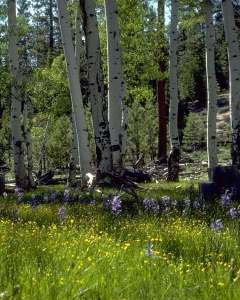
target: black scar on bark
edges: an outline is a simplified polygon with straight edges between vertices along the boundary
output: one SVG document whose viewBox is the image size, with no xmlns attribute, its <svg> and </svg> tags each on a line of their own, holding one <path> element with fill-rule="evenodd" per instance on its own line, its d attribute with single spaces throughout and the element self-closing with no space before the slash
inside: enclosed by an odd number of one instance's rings
<svg viewBox="0 0 240 300">
<path fill-rule="evenodd" d="M 112 152 L 120 151 L 121 150 L 120 145 L 114 145 L 110 146 L 111 153 Z"/>
<path fill-rule="evenodd" d="M 237 134 L 233 136 L 232 147 L 231 153 L 232 157 L 232 162 L 234 166 L 235 166 L 240 170 L 240 138 L 240 121 L 239 123 L 235 129 L 236 130 L 234 130 Z"/>
<path fill-rule="evenodd" d="M 15 144 L 15 146 L 20 148 L 22 146 L 22 142 L 20 141 L 16 141 Z"/>
<path fill-rule="evenodd" d="M 96 145 L 96 151 L 97 165 L 97 169 L 99 167 L 100 163 L 102 160 L 102 152 L 100 148 Z"/>
</svg>

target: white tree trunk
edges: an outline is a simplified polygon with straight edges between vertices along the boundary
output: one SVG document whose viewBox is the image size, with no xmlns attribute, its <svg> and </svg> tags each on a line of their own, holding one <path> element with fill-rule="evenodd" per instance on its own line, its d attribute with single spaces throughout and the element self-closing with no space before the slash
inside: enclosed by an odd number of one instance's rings
<svg viewBox="0 0 240 300">
<path fill-rule="evenodd" d="M 206 33 L 206 63 L 207 85 L 208 105 L 207 128 L 207 142 L 208 164 L 208 168 L 211 169 L 217 166 L 218 162 L 217 153 L 216 126 L 216 114 L 217 110 L 216 103 L 217 94 L 216 89 L 216 83 L 215 60 L 215 32 L 213 22 L 213 5 L 211 0 L 207 0 L 205 4 L 205 11 Z"/>
<path fill-rule="evenodd" d="M 77 167 L 78 163 L 79 165 L 79 160 L 78 143 L 78 139 L 77 134 L 76 125 L 74 121 L 75 120 L 73 112 L 72 113 L 71 121 L 72 125 L 72 137 L 70 154 L 69 173 L 69 179 L 68 177 L 69 185 L 71 186 L 75 186 L 76 181 Z"/>
<path fill-rule="evenodd" d="M 66 0 L 57 0 L 58 9 L 60 25 L 65 56 L 69 82 L 73 113 L 75 118 L 77 132 L 78 138 L 78 146 L 80 157 L 79 159 L 83 181 L 87 180 L 86 174 L 90 172 L 90 153 L 88 141 L 88 133 L 84 115 L 83 99 L 82 96 L 80 84 L 79 70 L 77 64 L 74 49 L 70 24 L 69 19 L 69 14 L 67 8 Z"/>
<path fill-rule="evenodd" d="M 178 28 L 177 30 L 178 22 L 178 0 L 171 0 L 171 14 L 170 37 L 170 62 L 169 69 L 170 77 L 169 81 L 170 89 L 169 93 L 170 93 L 169 121 L 170 139 L 171 151 L 168 163 L 169 164 L 168 179 L 171 180 L 178 180 L 179 167 L 180 151 L 180 146 L 178 130 L 178 89 L 177 66 L 177 61 L 178 39 Z"/>
<path fill-rule="evenodd" d="M 46 155 L 46 147 L 48 136 L 48 134 L 51 122 L 51 117 L 50 113 L 47 120 L 47 124 L 44 131 L 42 143 L 40 150 L 39 168 L 38 175 L 41 176 L 43 171 L 45 172 L 46 171 L 44 165 L 45 165 Z"/>
<path fill-rule="evenodd" d="M 76 125 L 74 120 L 75 120 L 74 114 L 72 110 L 71 118 L 72 128 L 72 133 L 71 148 L 70 153 L 69 172 L 69 176 L 68 181 L 70 186 L 75 186 L 76 180 L 76 174 L 77 164 L 79 164 L 78 142 Z M 82 39 L 83 32 L 82 31 L 82 22 L 80 6 L 79 1 L 76 1 L 77 7 L 75 22 L 75 54 L 77 67 L 79 71 L 79 77 L 80 75 L 80 71 L 81 61 L 83 58 L 83 52 L 84 47 Z"/>
<path fill-rule="evenodd" d="M 222 0 L 222 8 L 224 20 L 225 34 L 228 47 L 229 71 L 230 93 L 230 110 L 232 133 L 232 161 L 233 165 L 240 169 L 240 51 L 238 41 L 239 41 L 238 36 L 237 30 L 235 22 L 234 17 L 233 5 L 231 0 Z"/>
<path fill-rule="evenodd" d="M 83 41 L 84 32 L 83 31 L 83 22 L 81 14 L 81 10 L 79 0 L 77 0 L 77 9 L 75 23 L 75 53 L 77 65 L 79 69 L 79 73 L 80 72 L 81 62 L 81 60 L 84 60 L 86 53 L 85 49 L 85 45 Z"/>
<path fill-rule="evenodd" d="M 83 14 L 83 18 L 86 41 L 87 62 L 88 68 L 88 85 L 91 108 L 96 148 L 97 160 L 97 166 L 99 175 L 112 171 L 112 165 L 110 147 L 110 136 L 107 115 L 107 105 L 105 97 L 101 61 L 100 42 L 97 22 L 96 9 L 96 0 L 81 0 L 81 5 Z"/>
<path fill-rule="evenodd" d="M 123 99 L 122 106 L 122 115 L 121 132 L 121 138 L 120 142 L 121 148 L 121 153 L 122 159 L 121 157 L 122 161 L 124 157 L 126 152 L 127 143 L 127 139 L 128 121 L 128 109 L 127 105 Z"/>
<path fill-rule="evenodd" d="M 28 106 L 26 100 L 23 103 L 23 119 L 22 128 L 23 132 L 22 133 L 23 135 L 26 148 L 27 167 L 27 171 L 28 181 L 30 187 L 35 187 L 35 184 L 32 173 L 33 169 L 32 149 L 32 144 L 31 133 L 29 127 L 27 123 L 28 115 Z"/>
<path fill-rule="evenodd" d="M 16 182 L 16 186 L 22 188 L 27 188 L 28 184 L 26 168 L 24 162 L 24 140 L 21 129 L 21 112 L 22 102 L 20 90 L 22 82 L 22 77 L 19 68 L 19 62 L 17 40 L 16 10 L 16 0 L 8 0 L 8 16 L 9 38 L 9 54 L 10 70 L 12 78 L 11 97 L 12 102 L 11 105 L 11 127 L 13 147 L 14 159 L 14 166 Z"/>
<path fill-rule="evenodd" d="M 122 120 L 122 107 L 125 96 L 125 83 L 123 77 L 121 58 L 121 53 L 120 40 L 118 20 L 118 13 L 117 9 L 116 0 L 105 0 L 105 9 L 107 29 L 107 42 L 108 64 L 108 111 L 109 127 L 111 139 L 111 148 L 113 163 L 113 167 L 114 171 L 118 172 L 122 170 L 121 147 L 121 142 L 120 140 L 122 132 L 121 124 Z"/>
</svg>

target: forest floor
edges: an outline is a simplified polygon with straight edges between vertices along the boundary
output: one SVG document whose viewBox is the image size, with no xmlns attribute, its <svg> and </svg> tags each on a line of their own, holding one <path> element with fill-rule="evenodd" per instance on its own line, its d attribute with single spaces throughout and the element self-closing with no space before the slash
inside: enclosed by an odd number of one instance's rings
<svg viewBox="0 0 240 300">
<path fill-rule="evenodd" d="M 187 299 L 240 299 L 240 223 L 238 203 L 232 203 L 224 208 L 219 201 L 200 207 L 197 201 L 197 182 L 183 181 L 177 184 L 162 182 L 142 185 L 136 199 L 121 191 L 122 206 L 123 210 L 117 215 L 103 209 L 102 199 L 117 191 L 97 189 L 91 193 L 81 194 L 79 203 L 62 203 L 61 200 L 53 203 L 43 204 L 33 203 L 31 194 L 26 194 L 19 205 L 14 196 L 5 196 L 0 202 L 0 299 L 62 299 Z M 144 198 L 157 200 L 159 204 L 158 212 L 144 209 L 142 202 Z M 38 193 L 48 202 L 50 190 L 63 190 L 62 186 L 44 188 L 39 188 Z M 236 215 L 229 214 L 229 210 L 235 208 Z M 83 201 L 91 198 L 97 201 Z"/>
</svg>

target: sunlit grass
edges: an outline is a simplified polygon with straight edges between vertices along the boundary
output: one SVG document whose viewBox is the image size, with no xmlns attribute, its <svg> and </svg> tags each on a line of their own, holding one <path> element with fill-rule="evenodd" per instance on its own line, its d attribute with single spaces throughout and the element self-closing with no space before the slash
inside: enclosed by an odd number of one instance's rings
<svg viewBox="0 0 240 300">
<path fill-rule="evenodd" d="M 29 204 L 16 205 L 14 200 L 1 200 L 0 205 L 0 299 L 137 299 L 240 299 L 240 261 L 239 257 L 240 237 L 240 224 L 238 219 L 232 220 L 224 218 L 224 230 L 218 233 L 211 230 L 210 223 L 215 214 L 209 210 L 209 215 L 200 215 L 192 214 L 184 217 L 177 214 L 163 214 L 159 216 L 148 215 L 140 211 L 131 215 L 126 213 L 116 217 L 104 211 L 99 203 L 95 205 L 84 205 L 76 204 L 66 205 L 66 219 L 63 223 L 59 218 L 58 211 L 61 204 L 40 205 L 36 209 L 32 209 Z M 143 185 L 144 189 L 139 191 L 140 198 L 144 196 L 151 198 L 158 199 L 163 195 L 168 195 L 180 201 L 190 197 L 189 191 L 194 195 L 197 189 L 196 182 L 193 187 L 188 183 L 182 182 L 178 184 L 159 184 Z M 153 256 L 146 256 L 146 250 L 149 242 L 153 245 Z"/>
</svg>

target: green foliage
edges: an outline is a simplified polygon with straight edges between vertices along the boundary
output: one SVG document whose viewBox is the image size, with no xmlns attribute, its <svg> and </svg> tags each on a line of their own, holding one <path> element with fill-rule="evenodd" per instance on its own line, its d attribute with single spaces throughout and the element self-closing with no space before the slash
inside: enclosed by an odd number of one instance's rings
<svg viewBox="0 0 240 300">
<path fill-rule="evenodd" d="M 136 99 L 129 110 L 129 117 L 128 140 L 129 146 L 128 153 L 129 157 L 134 161 L 142 154 L 148 159 L 152 159 L 156 156 L 157 124 L 157 119 L 156 106 L 153 102 L 153 95 L 151 90 L 147 88 L 136 88 L 133 92 L 133 98 Z"/>
<path fill-rule="evenodd" d="M 70 151 L 71 135 L 71 126 L 70 121 L 68 117 L 63 115 L 63 116 L 57 118 L 51 117 L 46 137 L 46 160 L 48 168 L 57 169 L 62 169 L 66 168 L 69 160 Z M 44 137 L 49 115 L 39 114 L 37 118 L 34 119 L 33 124 L 31 130 L 33 145 L 33 162 L 36 171 L 39 167 L 39 162 L 40 156 L 44 142 Z"/>
<path fill-rule="evenodd" d="M 69 161 L 69 152 L 71 139 L 70 122 L 68 117 L 64 116 L 62 116 L 52 122 L 52 125 L 50 129 L 49 134 L 48 140 L 46 146 L 48 166 L 51 168 L 59 168 L 59 169 L 68 167 L 67 166 Z"/>
<path fill-rule="evenodd" d="M 64 114 L 69 114 L 71 110 L 70 98 L 67 77 L 64 57 L 65 56 L 61 55 L 55 58 L 50 68 L 49 67 L 36 69 L 33 75 L 31 80 L 28 85 L 28 91 L 35 109 L 40 112 L 47 112 L 52 114 L 56 116 L 60 116 Z"/>
<path fill-rule="evenodd" d="M 195 25 L 195 26 L 182 31 L 181 34 L 181 40 L 179 49 L 179 65 L 178 69 L 179 83 L 179 89 L 180 99 L 186 101 L 193 101 L 197 100 L 201 102 L 202 105 L 206 104 L 206 85 L 205 62 L 205 51 L 202 51 L 205 47 L 204 33 L 201 28 L 199 24 Z"/>
<path fill-rule="evenodd" d="M 205 150 L 206 148 L 206 114 L 204 113 L 190 113 L 187 119 L 187 121 L 186 126 L 184 130 L 183 145 L 183 150 L 187 152 L 192 152 L 198 150 Z"/>
</svg>

